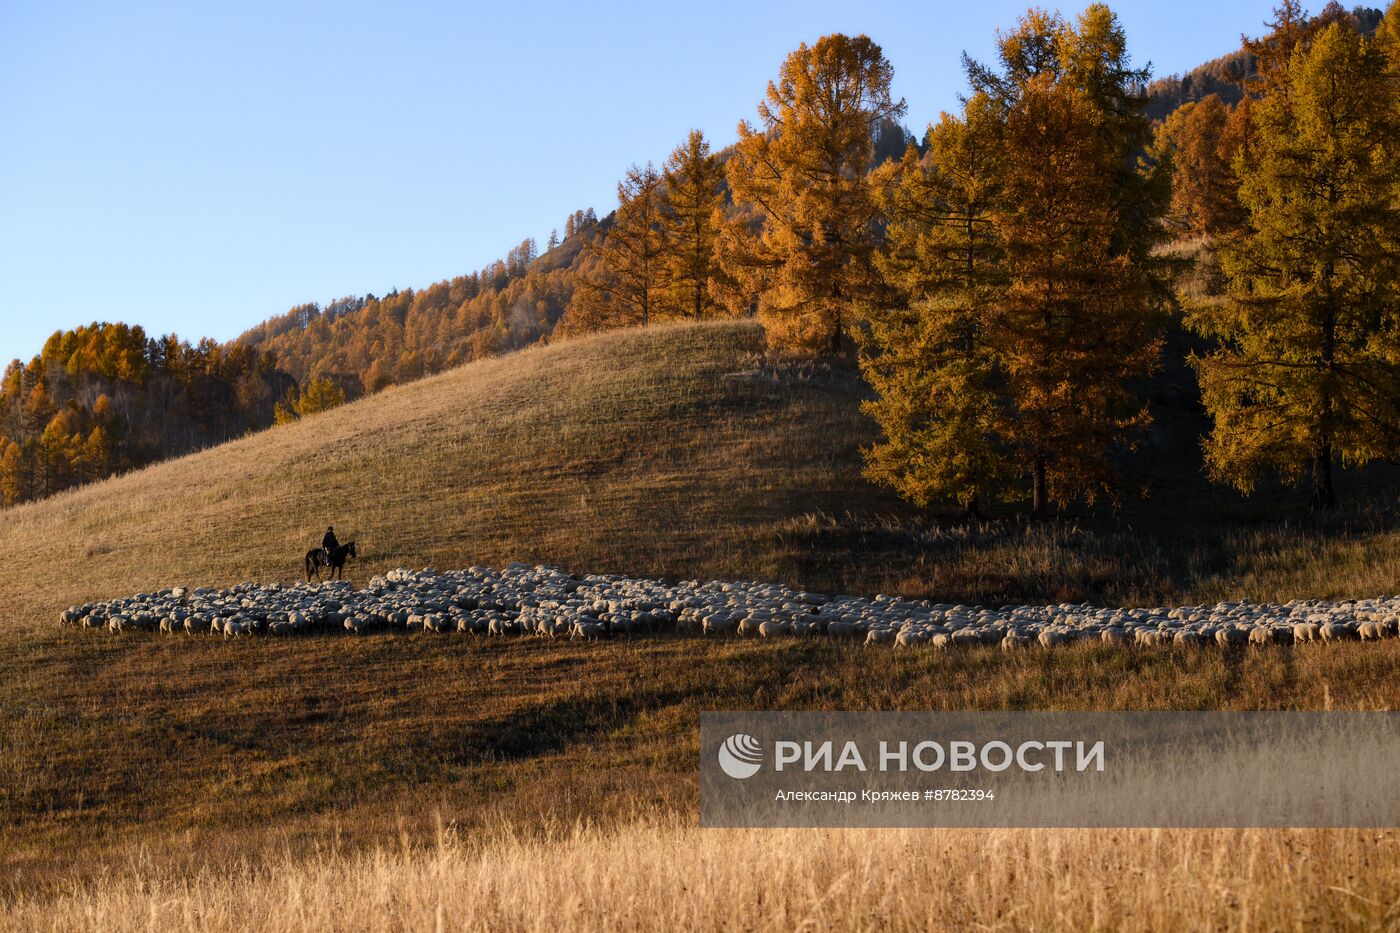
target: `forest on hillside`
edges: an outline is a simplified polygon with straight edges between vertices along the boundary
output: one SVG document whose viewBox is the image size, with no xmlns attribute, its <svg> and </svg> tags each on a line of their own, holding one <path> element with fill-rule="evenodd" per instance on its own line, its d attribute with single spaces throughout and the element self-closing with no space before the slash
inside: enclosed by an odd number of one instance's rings
<svg viewBox="0 0 1400 933">
<path fill-rule="evenodd" d="M 273 357 L 242 344 L 223 346 L 206 339 L 192 345 L 174 335 L 150 337 L 138 326 L 98 323 L 54 334 L 31 363 L 12 362 L 0 382 L 0 494 L 5 506 L 36 499 L 157 460 L 225 441 L 272 424 L 276 402 L 294 388 L 291 378 L 277 369 Z"/>
<path fill-rule="evenodd" d="M 726 315 L 760 317 L 773 353 L 857 362 L 877 395 L 866 407 L 885 437 L 869 454 L 868 475 L 921 505 L 957 504 L 972 514 L 991 503 L 1029 501 L 1032 513 L 1119 495 L 1114 456 L 1133 447 L 1151 422 L 1144 386 L 1162 370 L 1168 332 L 1186 330 L 1205 351 L 1188 359 L 1215 428 L 1204 444 L 1205 470 L 1247 493 L 1263 475 L 1313 476 L 1313 504 L 1331 506 L 1333 469 L 1400 453 L 1394 270 L 1397 13 L 1331 3 L 1315 16 L 1283 0 L 1260 38 L 1187 74 L 1158 80 L 1130 61 L 1121 24 L 1107 6 L 1095 3 L 1074 19 L 1033 9 L 999 37 L 995 62 L 966 61 L 970 95 L 917 140 L 903 127 L 905 104 L 889 95 L 893 67 L 871 38 L 830 35 L 787 57 L 734 145 L 718 152 L 695 130 L 660 164 L 633 164 L 619 181 L 617 208 L 600 220 L 591 208 L 570 213 L 542 250 L 529 238 L 487 268 L 427 287 L 298 306 L 249 330 L 228 346 L 147 337 L 137 328 L 104 324 L 56 334 L 30 364 L 11 363 L 0 392 L 0 489 L 8 505 L 310 413 L 476 359 L 591 330 Z"/>
</svg>

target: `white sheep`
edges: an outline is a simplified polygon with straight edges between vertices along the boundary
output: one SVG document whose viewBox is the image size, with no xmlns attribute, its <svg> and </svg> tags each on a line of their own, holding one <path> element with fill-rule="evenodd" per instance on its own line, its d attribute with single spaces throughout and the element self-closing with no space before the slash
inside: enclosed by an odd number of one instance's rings
<svg viewBox="0 0 1400 933">
<path fill-rule="evenodd" d="M 858 637 L 861 633 L 861 628 L 857 622 L 837 619 L 827 623 L 826 631 L 829 637 L 844 639 Z"/>
<path fill-rule="evenodd" d="M 879 628 L 872 628 L 868 631 L 865 644 L 876 645 L 890 644 L 894 642 L 897 634 L 895 630 L 891 628 L 877 627 Z"/>
<path fill-rule="evenodd" d="M 604 633 L 604 628 L 601 623 L 589 621 L 576 621 L 570 639 L 581 639 L 592 641 L 601 638 Z"/>
</svg>

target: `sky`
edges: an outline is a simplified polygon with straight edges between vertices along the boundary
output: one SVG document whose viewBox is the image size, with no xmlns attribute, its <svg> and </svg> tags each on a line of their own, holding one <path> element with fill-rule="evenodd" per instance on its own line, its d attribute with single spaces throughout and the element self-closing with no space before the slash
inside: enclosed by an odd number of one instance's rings
<svg viewBox="0 0 1400 933">
<path fill-rule="evenodd" d="M 0 360 L 33 356 L 52 331 L 98 320 L 142 324 L 149 333 L 226 339 L 299 303 L 423 285 L 481 268 L 530 235 L 543 244 L 571 211 L 593 206 L 601 217 L 615 206 L 615 183 L 631 162 L 661 161 L 692 127 L 704 130 L 717 149 L 732 142 L 789 50 L 831 32 L 865 33 L 881 44 L 895 71 L 894 92 L 908 101 L 908 125 L 918 134 L 966 89 L 960 55 L 991 60 L 995 31 L 1013 26 L 1028 0 L 853 2 L 762 0 L 653 5 L 593 0 L 569 2 L 270 2 L 70 3 L 63 0 L 0 0 Z M 1259 34 L 1271 0 L 1117 0 L 1133 57 L 1160 75 L 1180 72 L 1238 47 L 1241 33 Z"/>
</svg>

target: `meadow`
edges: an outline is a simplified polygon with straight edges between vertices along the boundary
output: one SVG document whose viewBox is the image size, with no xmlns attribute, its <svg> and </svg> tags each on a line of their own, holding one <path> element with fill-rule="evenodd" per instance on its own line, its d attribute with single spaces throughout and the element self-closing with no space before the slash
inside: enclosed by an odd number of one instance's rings
<svg viewBox="0 0 1400 933">
<path fill-rule="evenodd" d="M 170 586 L 295 579 L 301 556 L 330 521 L 365 553 L 351 578 L 396 567 L 545 562 L 587 572 L 775 580 L 827 592 L 895 592 L 976 603 L 1078 600 L 1132 605 L 1392 594 L 1400 552 L 1385 471 L 1344 477 L 1352 509 L 1323 520 L 1303 516 L 1297 491 L 1271 488 L 1246 501 L 1189 470 L 1200 413 L 1163 380 L 1154 432 L 1123 469 L 1152 492 L 1042 526 L 1019 521 L 1009 506 L 970 526 L 916 511 L 860 479 L 860 450 L 873 436 L 856 405 L 864 390 L 852 371 L 767 360 L 755 324 L 715 323 L 599 335 L 474 364 L 210 450 L 0 514 L 0 888 L 5 924 L 20 929 L 347 928 L 614 926 L 1118 928 L 1376 926 L 1397 922 L 1397 833 L 1298 831 L 717 833 L 696 826 L 697 713 L 714 709 L 1395 709 L 1400 644 L 1270 647 L 1242 653 L 1137 651 L 1090 644 L 1054 653 L 872 651 L 842 644 L 662 638 L 601 643 L 393 635 L 233 640 L 96 633 L 58 627 L 56 614 L 71 603 Z"/>
</svg>

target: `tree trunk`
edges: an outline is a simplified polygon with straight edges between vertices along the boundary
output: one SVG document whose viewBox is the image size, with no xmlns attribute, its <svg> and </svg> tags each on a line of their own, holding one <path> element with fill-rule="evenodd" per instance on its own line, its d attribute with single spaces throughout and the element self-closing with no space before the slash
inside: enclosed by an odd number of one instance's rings
<svg viewBox="0 0 1400 933">
<path fill-rule="evenodd" d="M 964 504 L 965 512 L 964 516 L 967 521 L 972 522 L 981 520 L 981 514 L 979 504 L 979 497 L 975 494 L 967 499 Z"/>
<path fill-rule="evenodd" d="M 1333 455 L 1330 443 L 1323 443 L 1315 455 L 1312 464 L 1312 489 L 1310 503 L 1311 508 L 1319 510 L 1330 510 L 1337 505 L 1333 484 Z"/>
<path fill-rule="evenodd" d="M 840 352 L 843 339 L 842 319 L 837 315 L 832 333 L 832 337 L 829 351 L 831 356 L 838 356 Z"/>
<path fill-rule="evenodd" d="M 1044 456 L 1038 454 L 1034 463 L 1032 508 L 1031 513 L 1033 517 L 1042 519 L 1048 516 L 1048 497 L 1047 464 Z"/>
</svg>

